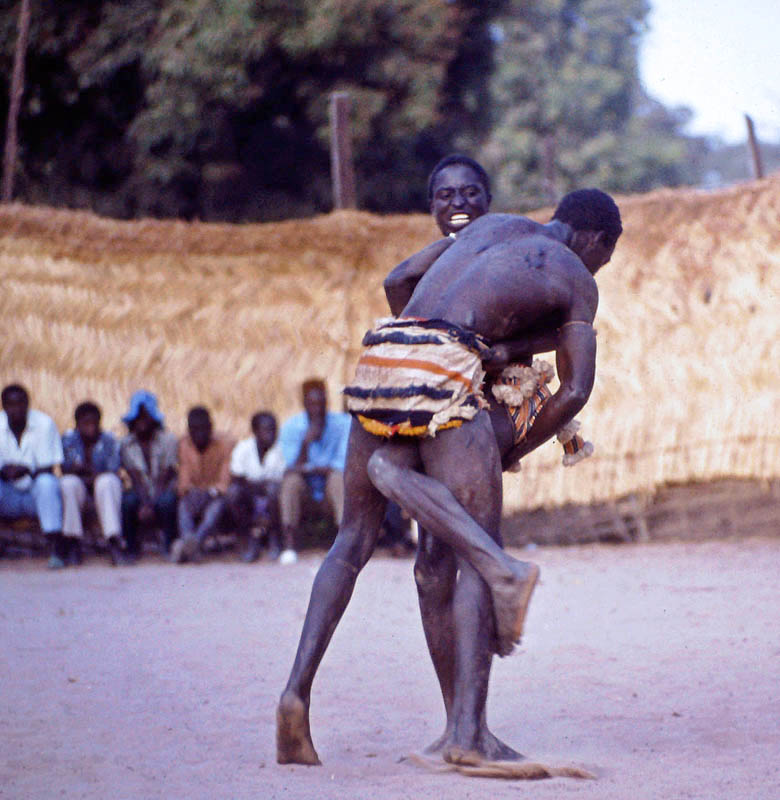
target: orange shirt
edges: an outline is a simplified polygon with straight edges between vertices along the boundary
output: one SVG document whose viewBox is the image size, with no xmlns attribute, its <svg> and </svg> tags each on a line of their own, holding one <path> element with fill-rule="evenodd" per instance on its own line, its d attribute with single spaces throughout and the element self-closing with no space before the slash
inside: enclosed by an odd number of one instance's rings
<svg viewBox="0 0 780 800">
<path fill-rule="evenodd" d="M 214 434 L 209 444 L 202 453 L 197 449 L 188 434 L 180 438 L 178 451 L 179 457 L 178 493 L 181 497 L 191 488 L 207 490 L 213 487 L 224 493 L 227 489 L 230 482 L 230 459 L 234 442 L 227 436 L 220 434 Z"/>
</svg>

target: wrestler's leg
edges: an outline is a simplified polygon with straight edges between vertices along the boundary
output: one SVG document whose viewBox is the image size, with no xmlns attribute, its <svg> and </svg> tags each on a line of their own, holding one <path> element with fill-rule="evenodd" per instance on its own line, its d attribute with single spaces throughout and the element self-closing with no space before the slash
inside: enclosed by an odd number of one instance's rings
<svg viewBox="0 0 780 800">
<path fill-rule="evenodd" d="M 457 575 L 457 563 L 453 550 L 423 528 L 419 528 L 416 560 L 414 571 L 422 623 L 427 645 L 440 687 L 445 708 L 446 718 L 445 733 L 427 749 L 430 753 L 441 749 L 442 743 L 448 740 L 451 729 L 451 713 L 454 690 L 455 670 L 454 647 L 453 597 Z"/>
<path fill-rule="evenodd" d="M 455 628 L 453 600 L 457 576 L 457 564 L 455 555 L 452 549 L 421 528 L 418 535 L 418 549 L 415 571 L 423 627 L 429 652 L 438 680 L 445 708 L 446 719 L 444 733 L 424 749 L 431 754 L 449 752 L 453 742 L 454 720 L 453 710 L 455 687 Z M 492 760 L 516 760 L 524 757 L 501 741 L 488 728 L 483 708 L 480 726 L 478 750 L 482 757 Z"/>
<path fill-rule="evenodd" d="M 424 460 L 426 473 L 445 455 L 439 480 L 392 462 L 384 449 L 376 450 L 368 462 L 369 477 L 383 494 L 396 502 L 415 520 L 452 549 L 476 570 L 490 589 L 496 621 L 496 650 L 501 656 L 510 653 L 521 634 L 528 603 L 538 575 L 538 568 L 531 564 L 517 561 L 504 552 L 500 546 L 474 519 L 442 481 L 454 478 L 462 482 L 464 497 L 487 481 L 498 494 L 499 509 L 501 480 L 495 440 L 486 414 L 482 413 L 462 427 L 441 431 L 436 437 L 420 441 L 420 452 L 428 451 L 437 454 Z M 452 456 L 448 455 L 447 440 L 456 443 Z M 484 470 L 490 461 L 490 477 Z M 469 482 L 472 473 L 477 484 Z M 489 495 L 492 489 L 482 489 Z"/>
<path fill-rule="evenodd" d="M 451 711 L 454 691 L 455 669 L 455 650 L 453 608 L 453 598 L 457 573 L 456 557 L 452 549 L 420 527 L 418 537 L 417 554 L 414 571 L 422 622 L 428 648 L 441 690 L 446 714 L 445 733 L 425 749 L 428 753 L 444 750 L 451 739 L 452 727 Z M 489 409 L 490 421 L 499 451 L 501 456 L 513 446 L 513 425 L 504 405 L 492 402 Z M 518 754 L 491 734 L 484 725 L 483 751 L 491 754 L 490 758 L 499 759 L 517 758 Z"/>
<path fill-rule="evenodd" d="M 277 762 L 282 763 L 320 764 L 312 742 L 309 725 L 309 707 L 311 688 L 316 671 L 333 633 L 350 599 L 358 573 L 368 560 L 375 547 L 387 501 L 367 478 L 366 463 L 376 448 L 387 447 L 382 440 L 365 432 L 358 424 L 352 422 L 345 473 L 345 501 L 342 522 L 335 540 L 315 578 L 304 624 L 292 670 L 277 710 Z M 411 465 L 417 462 L 416 446 L 407 446 L 398 450 L 391 458 L 404 460 Z"/>
<path fill-rule="evenodd" d="M 494 607 L 496 600 L 475 569 L 462 557 L 458 557 L 459 576 L 453 599 L 455 680 L 449 739 L 443 743 L 442 749 L 446 760 L 475 762 L 484 759 L 514 759 L 522 757 L 496 738 L 486 726 L 486 701 L 492 657 L 495 647 Z M 491 427 L 485 424 L 486 414 L 472 424 L 437 437 L 420 449 L 427 474 L 446 484 L 463 507 L 500 548 L 500 524 L 502 491 L 499 454 Z M 532 590 L 538 570 L 532 566 L 530 577 Z M 520 570 L 524 576 L 529 574 L 527 570 Z"/>
</svg>

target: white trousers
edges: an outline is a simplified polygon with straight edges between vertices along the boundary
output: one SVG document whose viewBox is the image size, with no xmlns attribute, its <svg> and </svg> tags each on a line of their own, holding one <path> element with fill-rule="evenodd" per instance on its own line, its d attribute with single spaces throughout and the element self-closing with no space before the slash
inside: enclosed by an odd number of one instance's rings
<svg viewBox="0 0 780 800">
<path fill-rule="evenodd" d="M 121 519 L 120 512 L 122 492 L 122 485 L 118 475 L 111 473 L 102 473 L 96 477 L 94 484 L 94 504 L 103 535 L 106 539 L 121 535 Z M 60 478 L 63 506 L 63 534 L 72 537 L 83 537 L 82 511 L 90 498 L 83 480 L 76 475 L 66 474 Z"/>
</svg>

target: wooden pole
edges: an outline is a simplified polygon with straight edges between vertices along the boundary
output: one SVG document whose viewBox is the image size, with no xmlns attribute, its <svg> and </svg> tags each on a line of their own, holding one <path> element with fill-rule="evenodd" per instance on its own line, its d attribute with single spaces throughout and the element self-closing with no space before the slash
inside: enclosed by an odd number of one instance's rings
<svg viewBox="0 0 780 800">
<path fill-rule="evenodd" d="M 543 160 L 544 182 L 544 188 L 547 203 L 551 205 L 555 205 L 558 199 L 555 176 L 556 152 L 556 139 L 554 134 L 548 134 L 543 137 Z"/>
<path fill-rule="evenodd" d="M 19 15 L 18 29 L 10 93 L 3 164 L 2 184 L 0 188 L 0 200 L 4 203 L 12 202 L 13 188 L 16 163 L 18 117 L 24 90 L 24 70 L 30 19 L 30 9 L 29 0 L 22 0 Z"/>
<path fill-rule="evenodd" d="M 752 118 L 748 114 L 744 114 L 747 127 L 748 140 L 748 144 L 751 156 L 751 161 L 754 179 L 759 179 L 764 176 L 764 172 L 760 150 Z"/>
<path fill-rule="evenodd" d="M 351 105 L 350 95 L 346 92 L 333 92 L 330 97 L 331 145 L 331 171 L 334 209 L 356 208 L 356 188 L 352 152 L 350 123 L 349 116 Z"/>
</svg>

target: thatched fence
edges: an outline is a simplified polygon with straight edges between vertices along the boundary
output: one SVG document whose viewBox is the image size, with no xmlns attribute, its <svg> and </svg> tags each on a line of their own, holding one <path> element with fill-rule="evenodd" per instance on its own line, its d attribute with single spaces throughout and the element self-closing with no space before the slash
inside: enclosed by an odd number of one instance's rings
<svg viewBox="0 0 780 800">
<path fill-rule="evenodd" d="M 0 382 L 22 381 L 31 390 L 33 405 L 51 413 L 62 428 L 70 426 L 74 405 L 88 397 L 103 406 L 105 426 L 122 433 L 119 418 L 132 391 L 143 386 L 158 393 L 171 430 L 182 432 L 187 408 L 201 402 L 212 408 L 218 427 L 246 436 L 250 414 L 269 407 L 282 419 L 300 409 L 299 384 L 306 377 L 319 374 L 328 380 L 332 406 L 340 406 L 339 392 L 356 359 L 363 331 L 386 310 L 380 280 L 398 261 L 435 238 L 434 224 L 424 215 L 380 217 L 346 210 L 310 220 L 258 225 L 221 225 L 155 221 L 115 222 L 84 213 L 12 205 L 0 208 Z M 626 230 L 611 264 L 598 275 L 602 301 L 597 318 L 599 351 L 597 381 L 591 401 L 580 416 L 584 433 L 596 443 L 596 456 L 571 470 L 560 467 L 559 447 L 550 443 L 528 458 L 520 475 L 505 478 L 506 510 L 608 500 L 631 493 L 651 493 L 664 484 L 728 477 L 780 478 L 780 378 L 780 179 L 774 178 L 718 192 L 666 191 L 620 200 Z"/>
</svg>

